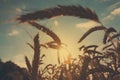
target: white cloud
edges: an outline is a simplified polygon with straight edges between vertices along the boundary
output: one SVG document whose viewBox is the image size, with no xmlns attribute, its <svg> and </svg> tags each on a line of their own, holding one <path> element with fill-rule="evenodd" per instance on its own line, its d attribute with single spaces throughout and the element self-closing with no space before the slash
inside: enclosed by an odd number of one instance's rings
<svg viewBox="0 0 120 80">
<path fill-rule="evenodd" d="M 115 8 L 117 9 L 112 10 L 108 16 L 104 17 L 103 21 L 112 20 L 117 16 L 120 16 L 120 8 Z"/>
<path fill-rule="evenodd" d="M 105 22 L 103 21 L 112 20 L 115 18 L 111 15 L 107 15 L 109 16 L 104 17 L 102 21 Z"/>
<path fill-rule="evenodd" d="M 53 24 L 54 26 L 58 26 L 59 24 L 57 20 L 54 20 Z"/>
<path fill-rule="evenodd" d="M 111 15 L 120 15 L 120 8 L 116 8 L 118 9 L 114 9 L 111 13 Z"/>
<path fill-rule="evenodd" d="M 22 13 L 22 9 L 20 8 L 15 8 L 13 12 L 13 13 L 18 14 Z"/>
<path fill-rule="evenodd" d="M 23 4 L 21 7 L 16 7 L 11 10 L 10 9 L 11 14 L 19 15 L 23 12 L 24 6 Z"/>
<path fill-rule="evenodd" d="M 76 24 L 76 27 L 81 28 L 85 28 L 83 29 L 87 28 L 86 29 L 96 26 L 100 25 L 100 24 L 94 21 L 90 21 L 92 20 L 85 22 Z"/>
<path fill-rule="evenodd" d="M 23 4 L 19 7 L 14 8 L 13 13 L 17 14 L 21 14 L 23 11 L 24 10 L 26 9 L 26 5 L 24 4 Z"/>
<path fill-rule="evenodd" d="M 114 9 L 120 5 L 120 2 L 118 2 L 112 5 L 107 9 L 111 10 Z"/>
<path fill-rule="evenodd" d="M 15 10 L 16 12 L 21 13 L 22 11 L 20 8 L 16 8 Z"/>
<path fill-rule="evenodd" d="M 12 30 L 9 34 L 8 32 L 8 36 L 14 36 L 19 34 L 19 31 L 15 30 Z"/>
</svg>

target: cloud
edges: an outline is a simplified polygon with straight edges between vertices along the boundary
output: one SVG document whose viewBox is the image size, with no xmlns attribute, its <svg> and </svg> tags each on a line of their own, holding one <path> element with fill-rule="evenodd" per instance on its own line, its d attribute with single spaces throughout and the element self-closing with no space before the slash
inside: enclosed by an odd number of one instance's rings
<svg viewBox="0 0 120 80">
<path fill-rule="evenodd" d="M 25 4 L 21 4 L 21 6 L 19 7 L 17 7 L 13 9 L 13 13 L 17 14 L 21 14 L 23 11 L 24 10 L 26 9 L 26 5 Z"/>
<path fill-rule="evenodd" d="M 12 30 L 9 34 L 8 32 L 8 36 L 15 36 L 19 34 L 19 31 L 15 30 Z"/>
<path fill-rule="evenodd" d="M 13 17 L 9 19 L 9 18 L 1 22 L 1 23 L 6 24 L 11 23 L 15 21 L 16 21 L 17 16 L 14 15 L 21 15 L 26 8 L 26 5 L 25 4 L 21 4 L 21 6 L 19 7 L 11 8 L 13 9 L 9 10 L 8 9 L 8 13 L 12 14 L 10 15 L 9 16 L 13 15 L 11 16 L 13 16 Z M 7 12 L 7 11 L 4 11 L 4 13 Z M 3 12 L 3 11 L 2 10 L 2 12 Z"/>
<path fill-rule="evenodd" d="M 15 8 L 13 12 L 15 14 L 21 14 L 22 13 L 22 9 L 20 8 Z"/>
<path fill-rule="evenodd" d="M 112 20 L 117 16 L 120 16 L 120 8 L 115 8 L 117 9 L 112 10 L 109 15 L 103 18 L 103 21 Z"/>
<path fill-rule="evenodd" d="M 15 10 L 16 12 L 21 13 L 23 11 L 19 8 L 15 8 Z"/>
<path fill-rule="evenodd" d="M 85 28 L 83 29 L 87 28 L 86 29 L 96 26 L 100 25 L 100 24 L 94 21 L 90 21 L 92 20 L 89 21 L 76 24 L 76 27 L 81 28 Z"/>
<path fill-rule="evenodd" d="M 57 20 L 54 20 L 53 23 L 54 26 L 58 26 L 59 24 Z"/>
<path fill-rule="evenodd" d="M 111 15 L 107 15 L 109 16 L 104 17 L 102 21 L 105 22 L 103 21 L 113 20 L 115 18 Z"/>
<path fill-rule="evenodd" d="M 120 15 L 120 8 L 116 8 L 118 9 L 114 9 L 111 13 L 111 15 L 116 15 L 114 16 L 119 15 Z"/>
<path fill-rule="evenodd" d="M 120 2 L 118 2 L 116 3 L 111 5 L 108 9 L 110 10 L 114 9 L 120 5 Z"/>
</svg>

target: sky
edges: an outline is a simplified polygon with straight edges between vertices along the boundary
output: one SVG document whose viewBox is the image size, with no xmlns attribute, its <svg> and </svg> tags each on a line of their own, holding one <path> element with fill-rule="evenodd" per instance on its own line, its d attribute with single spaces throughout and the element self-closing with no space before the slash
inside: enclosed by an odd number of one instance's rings
<svg viewBox="0 0 120 80">
<path fill-rule="evenodd" d="M 120 29 L 120 22 L 119 24 L 120 18 L 120 1 L 118 0 L 0 0 L 0 59 L 2 59 L 4 61 L 12 60 L 12 61 L 21 66 L 25 67 L 25 65 L 24 56 L 28 56 L 29 59 L 32 60 L 33 52 L 33 50 L 26 44 L 28 43 L 33 44 L 33 41 L 32 41 L 35 35 L 39 32 L 40 36 L 40 42 L 43 43 L 51 40 L 50 37 L 34 28 L 27 24 L 20 24 L 16 21 L 14 21 L 14 19 L 20 16 L 20 15 L 36 11 L 53 7 L 55 7 L 58 5 L 80 5 L 84 7 L 87 7 L 95 11 L 102 23 L 107 27 L 113 27 L 119 31 Z M 79 47 L 83 45 L 96 44 L 101 45 L 103 37 L 103 32 L 96 32 L 87 37 L 83 42 L 79 44 L 77 43 L 81 36 L 89 29 L 99 24 L 93 21 L 89 20 L 82 19 L 74 17 L 65 16 L 59 17 L 43 20 L 41 22 L 39 19 L 40 24 L 44 25 L 50 29 L 58 35 L 63 43 L 67 44 L 67 50 L 62 48 L 60 52 L 61 60 L 63 60 L 63 62 L 70 53 L 73 56 L 71 57 L 76 57 L 76 55 L 80 55 L 81 54 L 78 49 Z M 52 49 L 46 49 L 42 48 L 41 50 L 41 54 L 45 54 L 46 56 L 44 59 L 44 63 L 46 64 L 51 63 L 56 64 L 57 56 L 57 51 Z"/>
</svg>

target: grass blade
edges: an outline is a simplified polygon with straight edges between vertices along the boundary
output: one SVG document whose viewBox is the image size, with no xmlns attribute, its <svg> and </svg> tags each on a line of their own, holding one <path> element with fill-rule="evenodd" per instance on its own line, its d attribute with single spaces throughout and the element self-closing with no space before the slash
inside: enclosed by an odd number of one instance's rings
<svg viewBox="0 0 120 80">
<path fill-rule="evenodd" d="M 111 39 L 108 39 L 108 42 L 110 42 L 110 40 L 112 40 L 116 38 L 120 37 L 120 33 L 118 33 L 114 35 L 111 37 Z"/>
<path fill-rule="evenodd" d="M 110 34 L 110 33 L 115 32 L 117 31 L 115 29 L 111 27 L 112 28 L 108 28 L 105 32 L 104 39 L 103 38 L 103 43 L 106 44 L 106 42 Z"/>
<path fill-rule="evenodd" d="M 90 29 L 82 36 L 78 42 L 79 43 L 83 40 L 91 33 L 95 31 L 101 30 L 105 30 L 106 28 L 102 26 L 97 26 L 95 27 L 94 27 Z"/>
<path fill-rule="evenodd" d="M 32 70 L 32 68 L 29 60 L 26 55 L 25 58 L 26 65 L 30 74 L 31 74 Z"/>
<path fill-rule="evenodd" d="M 54 41 L 55 42 L 59 45 L 61 44 L 61 40 L 59 38 L 54 32 L 43 26 L 37 23 L 32 21 L 33 22 L 29 21 L 28 23 L 34 27 L 42 31 L 51 37 Z"/>
</svg>

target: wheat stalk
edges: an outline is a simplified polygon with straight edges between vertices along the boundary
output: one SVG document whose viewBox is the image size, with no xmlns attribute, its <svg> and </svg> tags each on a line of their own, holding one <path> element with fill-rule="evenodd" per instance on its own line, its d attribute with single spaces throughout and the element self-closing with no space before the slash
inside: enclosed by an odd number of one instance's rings
<svg viewBox="0 0 120 80">
<path fill-rule="evenodd" d="M 98 18 L 98 17 L 95 12 L 88 8 L 85 8 L 79 5 L 80 6 L 63 6 L 59 5 L 56 7 L 51 8 L 47 9 L 41 10 L 35 12 L 22 15 L 15 20 L 19 20 L 20 22 L 24 22 L 32 20 L 36 20 L 41 19 L 39 20 L 48 19 L 54 17 L 63 15 L 64 16 L 73 16 L 81 18 L 89 19 L 97 22 L 100 22 Z"/>
<path fill-rule="evenodd" d="M 90 34 L 95 31 L 101 30 L 105 30 L 106 28 L 103 26 L 96 26 L 92 28 L 91 28 L 82 36 L 78 42 L 79 43 L 83 40 Z"/>
<path fill-rule="evenodd" d="M 32 63 L 32 70 L 31 79 L 34 80 L 39 80 L 37 79 L 38 75 L 38 70 L 39 66 L 40 54 L 40 49 L 39 38 L 39 34 L 37 34 L 34 39 L 34 55 Z"/>
</svg>

